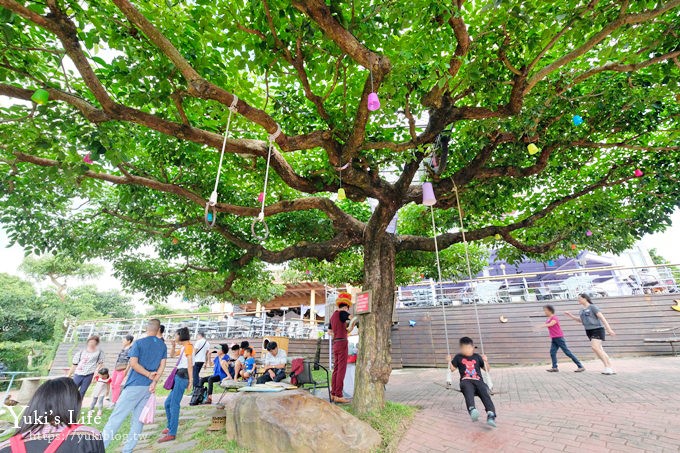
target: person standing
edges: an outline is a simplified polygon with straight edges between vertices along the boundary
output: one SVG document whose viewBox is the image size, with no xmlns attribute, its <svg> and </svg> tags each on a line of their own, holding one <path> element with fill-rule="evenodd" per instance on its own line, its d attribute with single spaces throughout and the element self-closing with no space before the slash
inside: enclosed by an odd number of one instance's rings
<svg viewBox="0 0 680 453">
<path fill-rule="evenodd" d="M 206 369 L 211 362 L 210 344 L 205 337 L 205 332 L 199 331 L 197 335 L 197 340 L 194 345 L 193 370 L 193 380 L 194 386 L 198 386 L 200 381 L 200 371 L 205 365 Z"/>
<path fill-rule="evenodd" d="M 343 389 L 348 357 L 348 322 L 351 318 L 349 311 L 352 301 L 352 296 L 348 293 L 342 292 L 337 296 L 336 303 L 338 308 L 332 315 L 330 319 L 330 331 L 332 338 L 332 346 L 334 360 L 333 365 L 334 365 L 332 377 L 331 390 L 331 398 L 333 402 L 340 403 L 349 403 L 349 401 L 343 397 Z"/>
<path fill-rule="evenodd" d="M 104 360 L 104 354 L 99 348 L 100 338 L 96 334 L 88 338 L 85 348 L 80 350 L 73 355 L 72 364 L 67 374 L 68 377 L 72 377 L 83 398 L 90 385 L 96 371 L 103 366 Z"/>
<path fill-rule="evenodd" d="M 123 347 L 118 355 L 111 378 L 111 400 L 114 405 L 116 403 L 122 390 L 122 384 L 130 369 L 129 364 L 129 358 L 128 354 L 134 340 L 133 335 L 126 335 L 122 342 Z"/>
<path fill-rule="evenodd" d="M 576 372 L 584 372 L 585 370 L 582 364 L 574 354 L 569 349 L 564 338 L 564 335 L 560 325 L 558 317 L 555 314 L 555 308 L 551 305 L 545 305 L 543 308 L 547 319 L 544 325 L 548 330 L 551 340 L 551 345 L 550 354 L 552 363 L 552 367 L 546 371 L 551 372 L 558 372 L 557 352 L 560 348 L 577 366 Z"/>
<path fill-rule="evenodd" d="M 167 348 L 163 340 L 157 337 L 160 327 L 160 320 L 151 318 L 147 325 L 147 336 L 134 342 L 128 353 L 130 370 L 126 383 L 103 431 L 104 442 L 105 446 L 109 445 L 127 417 L 132 415 L 128 437 L 123 449 L 123 453 L 131 453 L 136 445 L 143 428 L 143 425 L 139 418 L 144 407 L 151 394 L 155 393 L 157 383 L 163 374 L 165 368 L 167 355 Z"/>
<path fill-rule="evenodd" d="M 616 335 L 599 308 L 593 304 L 590 298 L 587 294 L 579 294 L 578 301 L 582 308 L 579 313 L 579 318 L 568 311 L 564 313 L 574 320 L 581 323 L 584 326 L 586 334 L 591 343 L 591 347 L 599 359 L 601 360 L 605 367 L 602 374 L 609 375 L 616 374 L 612 367 L 610 359 L 603 347 L 603 343 L 605 340 L 605 331 L 612 336 Z"/>
<path fill-rule="evenodd" d="M 167 427 L 161 432 L 164 436 L 159 439 L 157 443 L 163 443 L 175 440 L 179 422 L 180 409 L 182 398 L 186 390 L 193 388 L 193 374 L 188 370 L 192 370 L 193 360 L 193 347 L 190 341 L 190 333 L 188 327 L 184 327 L 176 330 L 175 339 L 171 342 L 172 347 L 170 357 L 174 358 L 178 357 L 173 387 L 164 404 L 167 422 Z M 181 346 L 180 350 L 176 351 L 177 343 Z"/>
<path fill-rule="evenodd" d="M 111 383 L 111 378 L 109 375 L 109 370 L 103 366 L 98 372 L 97 375 L 94 379 L 95 385 L 92 394 L 92 400 L 89 411 L 91 413 L 97 405 L 98 409 L 97 416 L 101 416 L 105 397 L 109 396 L 111 389 L 110 385 Z"/>
</svg>

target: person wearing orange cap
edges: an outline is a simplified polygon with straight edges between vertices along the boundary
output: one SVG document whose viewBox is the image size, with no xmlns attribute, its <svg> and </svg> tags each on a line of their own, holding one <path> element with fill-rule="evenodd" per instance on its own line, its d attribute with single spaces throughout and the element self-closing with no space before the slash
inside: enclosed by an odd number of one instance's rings
<svg viewBox="0 0 680 453">
<path fill-rule="evenodd" d="M 348 356 L 348 331 L 347 324 L 351 317 L 349 311 L 352 304 L 352 297 L 349 293 L 341 292 L 336 299 L 336 304 L 338 308 L 332 315 L 330 319 L 330 332 L 332 337 L 334 364 L 331 386 L 331 391 L 332 401 L 338 403 L 349 403 L 349 401 L 343 397 L 343 385 L 346 371 Z"/>
</svg>

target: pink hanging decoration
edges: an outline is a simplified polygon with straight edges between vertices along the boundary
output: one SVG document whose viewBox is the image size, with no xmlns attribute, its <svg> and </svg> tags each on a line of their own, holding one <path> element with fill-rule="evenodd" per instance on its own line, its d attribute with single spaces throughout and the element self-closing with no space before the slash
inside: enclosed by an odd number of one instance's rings
<svg viewBox="0 0 680 453">
<path fill-rule="evenodd" d="M 371 111 L 375 111 L 379 109 L 380 107 L 380 102 L 377 93 L 373 92 L 371 92 L 368 97 L 367 106 L 368 110 Z"/>
<path fill-rule="evenodd" d="M 434 206 L 437 201 L 434 192 L 433 187 L 431 182 L 424 182 L 422 186 L 423 198 L 422 204 L 426 206 Z"/>
<path fill-rule="evenodd" d="M 92 164 L 94 163 L 92 159 L 91 158 L 90 153 L 88 153 L 83 157 L 83 161 L 87 164 Z"/>
<path fill-rule="evenodd" d="M 644 174 L 642 170 L 638 168 L 634 170 L 634 176 L 638 178 L 643 176 Z"/>
<path fill-rule="evenodd" d="M 593 235 L 592 231 L 591 230 L 587 230 L 585 234 L 589 237 Z"/>
<path fill-rule="evenodd" d="M 258 196 L 257 201 L 258 203 L 262 203 L 264 200 L 264 192 L 260 192 Z"/>
</svg>

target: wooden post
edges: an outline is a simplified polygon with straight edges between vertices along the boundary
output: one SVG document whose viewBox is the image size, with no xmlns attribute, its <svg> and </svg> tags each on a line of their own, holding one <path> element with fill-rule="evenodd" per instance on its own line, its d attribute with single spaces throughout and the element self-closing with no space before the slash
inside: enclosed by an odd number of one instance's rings
<svg viewBox="0 0 680 453">
<path fill-rule="evenodd" d="M 310 297 L 310 310 L 311 308 L 310 317 L 310 322 L 312 326 L 316 326 L 316 315 L 315 308 L 316 298 L 316 294 L 315 290 L 311 290 Z"/>
</svg>

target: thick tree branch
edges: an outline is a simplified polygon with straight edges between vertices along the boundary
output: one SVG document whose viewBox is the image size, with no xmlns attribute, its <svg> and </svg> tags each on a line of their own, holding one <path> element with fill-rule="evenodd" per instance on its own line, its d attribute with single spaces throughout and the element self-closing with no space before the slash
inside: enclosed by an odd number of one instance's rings
<svg viewBox="0 0 680 453">
<path fill-rule="evenodd" d="M 520 221 L 504 226 L 491 226 L 465 232 L 466 240 L 471 241 L 479 240 L 499 234 L 503 237 L 511 238 L 510 233 L 519 229 L 531 227 L 538 221 L 544 218 L 561 206 L 604 187 L 612 187 L 634 178 L 631 174 L 631 176 L 610 181 L 611 177 L 619 167 L 613 166 L 604 178 L 597 182 L 587 186 L 576 192 L 553 201 L 545 207 Z M 434 251 L 434 242 L 432 238 L 407 235 L 397 236 L 397 250 L 411 250 Z M 442 249 L 449 247 L 454 244 L 462 242 L 462 235 L 460 231 L 453 233 L 445 233 L 438 236 L 438 246 Z"/>
<path fill-rule="evenodd" d="M 391 70 L 391 63 L 387 58 L 371 51 L 337 21 L 331 11 L 323 0 L 294 0 L 292 5 L 316 22 L 321 29 L 328 38 L 335 42 L 342 51 L 355 61 L 364 67 L 369 70 L 373 70 L 374 76 L 378 74 L 384 75 Z"/>
<path fill-rule="evenodd" d="M 633 25 L 643 23 L 660 16 L 674 8 L 680 6 L 680 0 L 670 0 L 653 10 L 649 10 L 641 13 L 631 14 L 621 14 L 616 19 L 609 23 L 584 43 L 575 49 L 542 68 L 532 76 L 531 76 L 523 90 L 524 94 L 530 92 L 533 87 L 551 73 L 582 56 L 609 36 L 616 30 L 625 25 Z"/>
<path fill-rule="evenodd" d="M 617 63 L 609 63 L 598 67 L 592 68 L 580 74 L 568 85 L 560 91 L 560 93 L 565 92 L 576 85 L 597 74 L 608 71 L 617 72 L 635 72 L 646 67 L 672 59 L 677 58 L 680 54 L 680 50 L 677 51 L 669 52 L 642 62 L 629 64 Z"/>
<path fill-rule="evenodd" d="M 566 24 L 549 42 L 537 55 L 530 63 L 527 68 L 530 72 L 535 67 L 550 49 L 552 49 L 557 42 L 566 34 L 577 21 L 583 18 L 586 14 L 594 9 L 600 1 L 598 0 L 591 0 L 584 10 Z"/>
<path fill-rule="evenodd" d="M 338 229 L 343 229 L 351 231 L 362 231 L 364 227 L 362 223 L 345 213 L 326 197 L 307 197 L 294 200 L 278 202 L 265 207 L 265 216 L 271 216 L 282 213 L 317 209 L 325 213 Z M 171 193 L 194 203 L 203 208 L 208 201 L 194 192 L 175 184 L 164 183 L 148 177 L 136 176 L 129 173 L 122 176 L 88 170 L 81 177 L 99 180 L 118 185 L 135 185 L 166 193 Z M 244 217 L 257 217 L 261 209 L 254 207 L 246 207 L 223 203 L 217 203 L 216 211 Z M 63 168 L 63 164 L 58 161 L 18 152 L 14 152 L 17 162 L 24 162 L 45 167 Z"/>
</svg>

